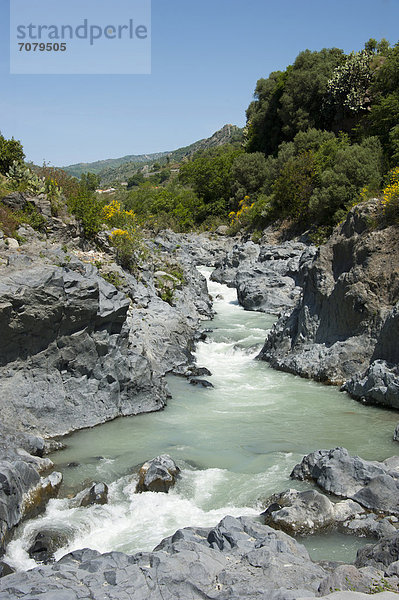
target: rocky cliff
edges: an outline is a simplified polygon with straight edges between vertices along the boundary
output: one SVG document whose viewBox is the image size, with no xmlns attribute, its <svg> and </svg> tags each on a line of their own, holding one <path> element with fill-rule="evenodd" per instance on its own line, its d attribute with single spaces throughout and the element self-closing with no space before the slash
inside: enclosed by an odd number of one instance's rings
<svg viewBox="0 0 399 600">
<path fill-rule="evenodd" d="M 370 227 L 376 207 L 377 200 L 354 208 L 325 245 L 321 246 L 312 260 L 303 262 L 299 276 L 303 283 L 303 291 L 297 306 L 279 319 L 270 333 L 260 354 L 260 358 L 269 361 L 272 367 L 337 385 L 346 381 L 345 388 L 356 397 L 399 408 L 399 382 L 397 368 L 399 357 L 399 347 L 397 343 L 399 329 L 399 231 L 394 226 L 383 229 Z"/>
</svg>

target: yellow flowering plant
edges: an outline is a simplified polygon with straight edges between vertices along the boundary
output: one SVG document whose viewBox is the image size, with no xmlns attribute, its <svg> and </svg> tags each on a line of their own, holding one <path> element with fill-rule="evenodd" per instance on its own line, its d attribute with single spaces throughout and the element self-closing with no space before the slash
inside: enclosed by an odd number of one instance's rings
<svg viewBox="0 0 399 600">
<path fill-rule="evenodd" d="M 233 211 L 229 213 L 230 225 L 232 226 L 238 224 L 252 208 L 254 205 L 254 203 L 250 203 L 250 196 L 245 196 L 239 203 L 239 207 L 237 211 Z"/>
<path fill-rule="evenodd" d="M 134 266 L 143 254 L 145 249 L 143 244 L 141 232 L 136 215 L 132 210 L 124 210 L 120 202 L 114 199 L 108 204 L 102 208 L 102 215 L 105 222 L 110 226 L 115 228 L 109 235 L 110 242 L 116 251 L 117 259 L 121 266 L 128 270 L 132 270 Z"/>
<path fill-rule="evenodd" d="M 397 166 L 388 173 L 388 183 L 383 192 L 382 204 L 384 216 L 386 217 L 389 222 L 399 223 L 399 166 Z"/>
</svg>

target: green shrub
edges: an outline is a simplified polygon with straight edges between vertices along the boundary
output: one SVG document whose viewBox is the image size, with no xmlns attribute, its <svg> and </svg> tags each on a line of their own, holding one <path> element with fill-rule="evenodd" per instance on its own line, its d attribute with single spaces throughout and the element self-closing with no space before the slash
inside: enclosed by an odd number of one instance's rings
<svg viewBox="0 0 399 600">
<path fill-rule="evenodd" d="M 91 192 L 81 189 L 78 194 L 69 198 L 68 203 L 69 210 L 77 217 L 81 224 L 85 235 L 89 238 L 93 238 L 100 230 L 102 226 L 102 209 L 103 203 Z"/>
<path fill-rule="evenodd" d="M 4 175 L 8 172 L 13 163 L 22 163 L 25 157 L 21 143 L 13 138 L 7 140 L 4 136 L 0 134 L 0 173 Z"/>
<path fill-rule="evenodd" d="M 30 193 L 37 195 L 46 191 L 44 179 L 39 178 L 36 174 L 32 172 L 30 168 L 19 162 L 14 161 L 10 167 L 6 175 L 11 189 Z"/>
</svg>

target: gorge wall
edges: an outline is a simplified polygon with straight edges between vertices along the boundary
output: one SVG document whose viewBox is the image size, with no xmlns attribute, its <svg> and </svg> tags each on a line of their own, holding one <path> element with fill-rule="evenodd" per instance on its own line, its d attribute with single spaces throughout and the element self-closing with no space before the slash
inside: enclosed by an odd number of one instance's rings
<svg viewBox="0 0 399 600">
<path fill-rule="evenodd" d="M 251 242 L 237 243 L 224 260 L 218 264 L 212 278 L 237 287 L 238 300 L 246 308 L 277 314 L 279 318 L 268 335 L 259 358 L 268 361 L 272 367 L 308 378 L 337 385 L 344 384 L 344 388 L 354 397 L 373 403 L 399 408 L 399 347 L 397 343 L 399 331 L 399 233 L 396 227 L 383 228 L 373 225 L 378 201 L 373 200 L 354 207 L 326 243 L 318 248 L 298 242 L 286 242 L 278 245 L 263 243 L 259 246 Z"/>
</svg>

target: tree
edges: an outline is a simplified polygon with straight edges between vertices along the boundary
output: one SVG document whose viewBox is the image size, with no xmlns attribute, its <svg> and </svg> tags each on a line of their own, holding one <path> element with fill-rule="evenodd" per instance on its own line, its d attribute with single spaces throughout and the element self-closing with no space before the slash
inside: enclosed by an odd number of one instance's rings
<svg viewBox="0 0 399 600">
<path fill-rule="evenodd" d="M 278 111 L 280 101 L 284 88 L 285 73 L 279 71 L 271 73 L 267 79 L 260 79 L 257 83 L 254 94 L 255 99 L 249 106 L 246 113 L 247 119 L 247 151 L 252 152 L 260 151 L 267 155 L 274 153 L 278 146 L 283 141 L 282 132 L 282 123 Z"/>
<path fill-rule="evenodd" d="M 307 219 L 309 202 L 315 186 L 314 182 L 316 173 L 314 154 L 310 150 L 288 160 L 273 187 L 274 195 L 273 203 L 275 208 L 275 213 L 280 217 L 290 217 L 296 220 L 300 220 L 306 223 Z"/>
<path fill-rule="evenodd" d="M 344 55 L 341 49 L 334 48 L 313 52 L 307 50 L 299 54 L 293 65 L 289 66 L 285 72 L 274 72 L 266 79 L 259 79 L 254 93 L 255 99 L 249 106 L 247 110 L 247 123 L 248 137 L 247 148 L 250 152 L 261 151 L 267 155 L 276 153 L 279 146 L 283 141 L 291 141 L 298 132 L 313 128 L 321 129 L 330 126 L 323 111 L 323 101 L 326 91 L 328 82 L 335 68 L 343 62 Z"/>
<path fill-rule="evenodd" d="M 367 186 L 371 189 L 378 189 L 381 183 L 382 165 L 382 149 L 379 140 L 375 137 L 365 139 L 362 144 L 344 145 L 336 150 L 330 163 L 318 176 L 317 186 L 310 200 L 310 215 L 315 223 L 332 226 L 341 220 L 349 209 L 359 198 L 361 189 Z"/>
<path fill-rule="evenodd" d="M 287 140 L 293 139 L 297 132 L 312 128 L 322 129 L 328 126 L 323 109 L 323 101 L 326 91 L 328 82 L 335 68 L 342 63 L 344 56 L 342 50 L 335 48 L 313 52 L 307 49 L 299 54 L 292 66 L 287 69 L 287 75 L 280 104 L 279 115 L 283 124 L 282 131 Z"/>
<path fill-rule="evenodd" d="M 25 157 L 21 143 L 13 138 L 7 140 L 0 132 L 0 173 L 4 175 L 8 172 L 11 166 L 14 162 L 18 163 L 22 163 Z"/>
<path fill-rule="evenodd" d="M 235 195 L 236 200 L 240 200 L 246 196 L 254 197 L 264 184 L 268 173 L 266 160 L 263 153 L 258 152 L 247 154 L 240 154 L 234 161 L 232 165 L 232 190 Z"/>
<path fill-rule="evenodd" d="M 228 209 L 229 201 L 232 195 L 232 165 L 237 156 L 243 153 L 242 149 L 237 148 L 233 145 L 227 144 L 219 147 L 201 151 L 194 155 L 193 160 L 183 164 L 180 170 L 179 178 L 182 183 L 191 186 L 197 195 L 204 203 L 207 207 L 207 215 L 224 216 Z"/>
<path fill-rule="evenodd" d="M 88 173 L 82 173 L 81 178 L 81 184 L 82 188 L 90 192 L 91 192 L 95 191 L 98 187 L 100 183 L 100 178 L 97 174 L 90 172 L 86 172 Z"/>
<path fill-rule="evenodd" d="M 127 188 L 128 190 L 138 186 L 143 183 L 144 183 L 145 179 L 145 178 L 142 172 L 138 172 L 128 179 L 127 184 Z"/>
<path fill-rule="evenodd" d="M 394 48 L 389 49 L 386 56 L 382 58 L 382 63 L 376 71 L 372 87 L 372 93 L 373 99 L 370 114 L 365 125 L 366 132 L 373 135 L 377 135 L 382 143 L 385 155 L 387 159 L 388 165 L 394 166 L 397 160 L 398 152 L 398 133 L 397 126 L 399 122 L 399 43 L 397 43 Z"/>
<path fill-rule="evenodd" d="M 350 131 L 359 121 L 359 117 L 363 116 L 370 108 L 370 99 L 372 76 L 371 62 L 372 62 L 373 53 L 367 50 L 359 52 L 353 52 L 348 55 L 344 63 L 336 67 L 331 78 L 329 79 L 323 105 L 326 112 L 330 117 L 331 122 L 335 130 L 343 130 Z"/>
</svg>

